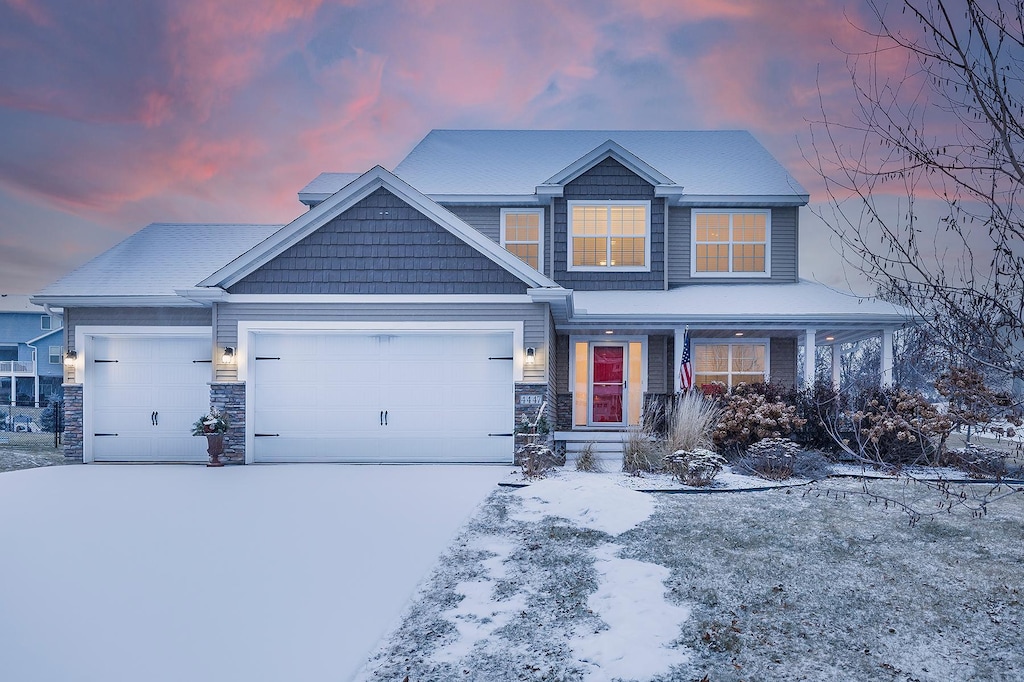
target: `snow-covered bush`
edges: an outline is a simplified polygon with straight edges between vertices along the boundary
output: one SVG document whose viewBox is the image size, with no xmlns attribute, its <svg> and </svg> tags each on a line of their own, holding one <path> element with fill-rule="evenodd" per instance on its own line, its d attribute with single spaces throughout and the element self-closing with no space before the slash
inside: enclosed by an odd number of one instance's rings
<svg viewBox="0 0 1024 682">
<path fill-rule="evenodd" d="M 547 472 L 556 466 L 556 457 L 550 448 L 541 443 L 530 443 L 521 447 L 516 454 L 516 458 L 520 463 L 524 476 L 528 478 L 543 478 Z"/>
<path fill-rule="evenodd" d="M 785 438 L 767 438 L 749 446 L 744 456 L 736 461 L 737 468 L 743 471 L 749 472 L 768 480 L 785 480 L 791 478 L 794 474 L 795 464 L 802 450 L 798 444 Z"/>
<path fill-rule="evenodd" d="M 780 438 L 786 436 L 796 429 L 805 425 L 807 420 L 797 415 L 796 407 L 772 396 L 765 395 L 764 388 L 740 384 L 728 395 L 723 398 L 721 414 L 713 435 L 716 445 L 736 450 L 744 450 L 749 445 L 765 438 Z"/>
<path fill-rule="evenodd" d="M 727 464 L 725 459 L 713 451 L 702 448 L 697 448 L 691 451 L 679 450 L 664 458 L 666 469 L 677 479 L 687 485 L 697 487 L 708 487 Z"/>
</svg>

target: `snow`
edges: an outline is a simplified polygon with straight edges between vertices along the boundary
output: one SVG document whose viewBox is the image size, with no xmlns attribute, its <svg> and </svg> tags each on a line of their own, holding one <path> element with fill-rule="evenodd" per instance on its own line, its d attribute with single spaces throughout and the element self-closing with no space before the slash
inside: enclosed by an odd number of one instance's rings
<svg viewBox="0 0 1024 682">
<path fill-rule="evenodd" d="M 375 644 L 395 623 L 415 589 L 468 516 L 493 487 L 505 468 L 480 466 L 365 466 L 309 465 L 227 467 L 91 465 L 27 470 L 0 474 L 0 586 L 0 679 L 26 682 L 66 680 L 105 682 L 239 680 L 348 680 L 361 667 Z"/>
<path fill-rule="evenodd" d="M 605 532 L 611 535 L 619 535 L 647 519 L 653 512 L 654 504 L 651 496 L 621 487 L 610 476 L 596 475 L 559 478 L 545 478 L 515 492 L 525 500 L 521 511 L 513 516 L 518 520 L 534 522 L 546 516 L 554 516 L 566 519 L 579 526 Z"/>
</svg>

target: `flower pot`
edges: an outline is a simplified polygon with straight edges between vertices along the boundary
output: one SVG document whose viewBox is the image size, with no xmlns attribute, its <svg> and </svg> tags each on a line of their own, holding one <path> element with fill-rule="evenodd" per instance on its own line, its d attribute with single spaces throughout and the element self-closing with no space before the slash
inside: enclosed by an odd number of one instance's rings
<svg viewBox="0 0 1024 682">
<path fill-rule="evenodd" d="M 208 443 L 207 449 L 209 457 L 208 467 L 220 467 L 224 465 L 219 458 L 224 450 L 224 433 L 207 433 L 206 436 Z"/>
</svg>

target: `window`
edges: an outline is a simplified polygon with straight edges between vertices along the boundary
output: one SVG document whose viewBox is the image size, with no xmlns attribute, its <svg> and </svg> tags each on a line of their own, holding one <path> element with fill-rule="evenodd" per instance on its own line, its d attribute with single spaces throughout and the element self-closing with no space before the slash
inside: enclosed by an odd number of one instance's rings
<svg viewBox="0 0 1024 682">
<path fill-rule="evenodd" d="M 766 342 L 720 343 L 703 343 L 693 342 L 694 385 L 706 392 L 714 392 L 716 383 L 728 389 L 740 383 L 757 383 L 765 381 L 768 376 L 768 347 Z"/>
<path fill-rule="evenodd" d="M 590 341 L 579 339 L 572 342 L 573 354 L 572 371 L 574 426 L 618 426 L 638 424 L 641 416 L 643 393 L 645 386 L 645 371 L 644 342 L 640 340 L 625 340 L 620 342 Z"/>
<path fill-rule="evenodd" d="M 768 247 L 770 234 L 770 213 L 766 211 L 733 212 L 719 211 L 693 211 L 692 275 L 715 277 L 720 276 L 738 276 L 765 277 L 770 275 L 770 251 Z"/>
<path fill-rule="evenodd" d="M 52 329 L 52 318 L 48 315 L 44 315 L 40 317 L 40 326 L 41 330 L 47 331 Z"/>
<path fill-rule="evenodd" d="M 603 202 L 571 201 L 568 204 L 569 228 L 568 270 L 601 270 L 610 268 L 639 271 L 649 271 L 650 202 Z"/>
<path fill-rule="evenodd" d="M 63 358 L 62 346 L 49 346 L 48 353 L 48 360 L 50 364 L 62 364 Z"/>
<path fill-rule="evenodd" d="M 543 263 L 543 211 L 539 209 L 501 209 L 501 244 L 510 252 L 535 269 L 540 270 Z"/>
</svg>

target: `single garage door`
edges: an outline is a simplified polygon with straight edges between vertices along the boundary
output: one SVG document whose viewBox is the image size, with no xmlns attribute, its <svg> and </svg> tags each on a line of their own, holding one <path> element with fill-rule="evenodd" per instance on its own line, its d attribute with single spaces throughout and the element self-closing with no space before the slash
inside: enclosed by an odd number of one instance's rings
<svg viewBox="0 0 1024 682">
<path fill-rule="evenodd" d="M 209 382 L 211 378 L 211 340 L 203 337 L 96 337 L 92 338 L 87 380 L 91 387 L 87 409 L 91 411 L 92 452 L 94 461 L 155 462 L 206 462 L 206 439 L 191 436 L 191 425 L 209 409 Z"/>
<path fill-rule="evenodd" d="M 391 334 L 341 333 L 293 333 L 254 333 L 253 395 L 254 460 L 258 462 L 513 462 L 513 414 L 512 337 L 511 333 Z"/>
</svg>

